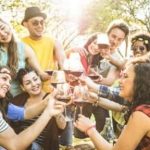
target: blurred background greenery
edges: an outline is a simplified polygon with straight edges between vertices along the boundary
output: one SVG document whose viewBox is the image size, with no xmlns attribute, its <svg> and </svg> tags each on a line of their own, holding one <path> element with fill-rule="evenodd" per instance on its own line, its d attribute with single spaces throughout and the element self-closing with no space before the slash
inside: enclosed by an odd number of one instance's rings
<svg viewBox="0 0 150 150">
<path fill-rule="evenodd" d="M 36 6 L 40 7 L 42 11 L 44 11 L 47 15 L 46 29 L 45 34 L 51 34 L 62 42 L 65 49 L 69 48 L 73 45 L 77 46 L 82 44 L 88 35 L 94 32 L 104 32 L 111 21 L 115 19 L 122 19 L 126 21 L 130 26 L 131 34 L 135 32 L 140 29 L 150 32 L 150 0 L 8 0 L 0 0 L 0 8 L 1 16 L 5 18 L 10 21 L 20 37 L 21 37 L 27 34 L 27 32 L 24 27 L 20 24 L 24 16 L 24 12 L 27 7 L 32 6 Z"/>
</svg>

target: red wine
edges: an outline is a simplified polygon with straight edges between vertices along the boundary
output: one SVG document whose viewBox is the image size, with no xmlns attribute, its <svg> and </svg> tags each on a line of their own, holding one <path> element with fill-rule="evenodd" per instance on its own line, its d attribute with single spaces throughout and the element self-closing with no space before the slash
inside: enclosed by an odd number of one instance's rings
<svg viewBox="0 0 150 150">
<path fill-rule="evenodd" d="M 63 83 L 51 83 L 51 85 L 55 88 L 57 88 L 57 84 L 65 84 Z"/>
<path fill-rule="evenodd" d="M 53 70 L 46 70 L 45 72 L 49 74 L 51 76 L 53 72 Z"/>
<path fill-rule="evenodd" d="M 82 76 L 80 75 L 84 72 L 80 71 L 70 71 L 69 73 L 77 77 Z"/>
<path fill-rule="evenodd" d="M 57 83 L 51 83 L 51 84 L 55 89 L 57 87 Z"/>
<path fill-rule="evenodd" d="M 65 73 L 68 74 L 70 73 L 70 70 L 64 70 Z"/>
<path fill-rule="evenodd" d="M 76 106 L 82 106 L 83 107 L 85 103 L 86 102 L 82 101 L 75 100 L 73 101 Z"/>
<path fill-rule="evenodd" d="M 71 97 L 70 96 L 66 96 L 66 97 L 61 95 L 57 95 L 56 98 L 59 102 L 60 101 L 67 103 L 71 100 Z"/>
<path fill-rule="evenodd" d="M 95 80 L 99 78 L 99 76 L 97 75 L 91 74 L 87 76 L 89 77 L 93 80 Z"/>
</svg>

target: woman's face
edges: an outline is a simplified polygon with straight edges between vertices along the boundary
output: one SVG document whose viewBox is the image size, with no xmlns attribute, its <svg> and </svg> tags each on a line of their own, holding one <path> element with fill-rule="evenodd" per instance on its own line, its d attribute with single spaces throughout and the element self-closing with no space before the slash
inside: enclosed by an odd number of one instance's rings
<svg viewBox="0 0 150 150">
<path fill-rule="evenodd" d="M 96 43 L 96 38 L 93 42 L 92 41 L 90 45 L 89 43 L 88 50 L 91 55 L 96 55 L 100 52 L 97 44 Z"/>
<path fill-rule="evenodd" d="M 36 95 L 40 94 L 42 87 L 41 79 L 37 75 L 33 70 L 32 72 L 30 72 L 27 74 L 23 76 L 23 80 L 22 87 L 24 91 L 25 91 L 30 95 Z"/>
<path fill-rule="evenodd" d="M 134 67 L 133 65 L 128 65 L 124 71 L 122 72 L 120 82 L 120 91 L 119 95 L 125 99 L 129 100 L 127 101 L 132 101 L 133 93 L 134 80 L 135 76 Z"/>
<path fill-rule="evenodd" d="M 148 52 L 146 46 L 145 46 L 143 41 L 137 41 L 132 45 L 132 49 L 134 57 L 138 57 L 143 55 L 147 53 Z"/>
<path fill-rule="evenodd" d="M 10 42 L 12 37 L 12 32 L 9 26 L 6 24 L 0 21 L 0 43 L 4 43 L 5 44 Z"/>
<path fill-rule="evenodd" d="M 7 68 L 3 68 L 2 70 L 1 68 L 0 75 L 0 98 L 4 98 L 5 97 L 7 92 L 9 91 L 11 84 L 10 85 L 11 79 L 10 72 Z"/>
</svg>

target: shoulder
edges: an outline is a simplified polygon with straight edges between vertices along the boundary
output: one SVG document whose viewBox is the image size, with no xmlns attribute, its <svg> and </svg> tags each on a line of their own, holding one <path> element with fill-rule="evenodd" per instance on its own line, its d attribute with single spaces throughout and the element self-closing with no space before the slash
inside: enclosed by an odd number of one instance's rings
<svg viewBox="0 0 150 150">
<path fill-rule="evenodd" d="M 149 117 L 144 113 L 141 111 L 135 110 L 137 111 L 134 111 L 131 115 L 129 119 L 128 124 L 132 124 L 135 128 L 137 126 L 141 129 L 143 129 L 143 131 L 146 130 L 146 132 L 150 130 L 150 117 Z"/>
</svg>

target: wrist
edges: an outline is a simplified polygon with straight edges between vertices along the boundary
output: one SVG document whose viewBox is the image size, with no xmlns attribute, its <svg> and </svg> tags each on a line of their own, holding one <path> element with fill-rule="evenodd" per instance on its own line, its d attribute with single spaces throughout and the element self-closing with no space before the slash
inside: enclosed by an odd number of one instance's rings
<svg viewBox="0 0 150 150">
<path fill-rule="evenodd" d="M 94 129 L 97 127 L 94 125 L 89 126 L 85 131 L 85 134 L 88 135 L 90 134 L 90 130 L 91 132 L 93 128 Z"/>
</svg>

